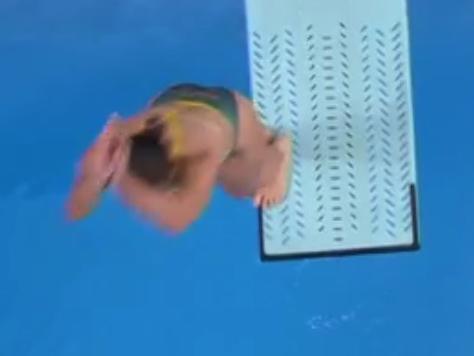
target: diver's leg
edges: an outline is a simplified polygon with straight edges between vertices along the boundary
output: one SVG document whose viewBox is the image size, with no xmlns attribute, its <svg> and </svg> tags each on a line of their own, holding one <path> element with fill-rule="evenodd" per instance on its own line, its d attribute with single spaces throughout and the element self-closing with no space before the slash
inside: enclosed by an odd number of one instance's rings
<svg viewBox="0 0 474 356">
<path fill-rule="evenodd" d="M 254 204 L 257 206 L 270 207 L 281 202 L 285 197 L 287 192 L 289 181 L 289 172 L 291 161 L 291 139 L 287 136 L 278 136 L 269 146 L 269 150 L 275 150 L 282 154 L 280 160 L 276 165 L 268 165 L 263 162 L 263 168 L 267 170 L 266 173 L 267 180 L 262 182 L 257 189 L 254 195 Z"/>
<path fill-rule="evenodd" d="M 267 207 L 278 203 L 284 198 L 287 187 L 287 172 L 289 168 L 291 149 L 291 143 L 289 138 L 283 135 L 276 135 L 263 125 L 256 112 L 251 101 L 237 94 L 237 99 L 239 110 L 239 135 L 237 145 L 237 154 L 224 162 L 221 169 L 220 180 L 226 190 L 237 196 L 253 196 L 256 205 Z"/>
<path fill-rule="evenodd" d="M 265 148 L 255 148 L 250 151 L 245 150 L 240 151 L 229 158 L 221 165 L 219 172 L 219 182 L 222 184 L 226 191 L 235 196 L 240 197 L 253 196 L 257 190 L 262 184 L 268 174 L 265 174 L 264 171 L 268 171 L 269 161 L 272 160 L 276 166 L 281 159 L 281 155 L 278 151 L 272 150 L 271 154 L 265 154 Z M 266 158 L 263 156 L 267 156 L 267 162 L 264 170 L 262 166 L 262 162 Z"/>
</svg>

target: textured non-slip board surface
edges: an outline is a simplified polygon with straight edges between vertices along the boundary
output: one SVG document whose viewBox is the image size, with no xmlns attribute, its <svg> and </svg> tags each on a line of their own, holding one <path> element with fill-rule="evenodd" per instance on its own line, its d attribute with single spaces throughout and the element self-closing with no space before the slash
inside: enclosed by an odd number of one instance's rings
<svg viewBox="0 0 474 356">
<path fill-rule="evenodd" d="M 418 247 L 418 238 L 416 216 L 416 175 L 407 12 L 405 0 L 285 0 L 246 0 L 252 92 L 253 98 L 263 120 L 271 127 L 289 133 L 294 139 L 291 187 L 286 202 L 278 207 L 261 212 L 262 255 L 266 258 L 292 257 L 296 256 L 412 249 Z"/>
</svg>

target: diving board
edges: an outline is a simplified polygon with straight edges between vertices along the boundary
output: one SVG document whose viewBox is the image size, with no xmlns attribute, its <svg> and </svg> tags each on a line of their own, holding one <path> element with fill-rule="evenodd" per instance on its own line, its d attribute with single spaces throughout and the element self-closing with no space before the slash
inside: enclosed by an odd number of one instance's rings
<svg viewBox="0 0 474 356">
<path fill-rule="evenodd" d="M 405 250 L 413 250 L 419 247 L 417 216 L 416 172 L 407 11 L 405 0 L 247 0 L 246 7 L 252 96 L 262 119 L 267 125 L 277 130 L 289 133 L 293 138 L 293 162 L 291 183 L 287 199 L 280 206 L 260 212 L 261 252 L 263 259 L 270 259 Z"/>
</svg>

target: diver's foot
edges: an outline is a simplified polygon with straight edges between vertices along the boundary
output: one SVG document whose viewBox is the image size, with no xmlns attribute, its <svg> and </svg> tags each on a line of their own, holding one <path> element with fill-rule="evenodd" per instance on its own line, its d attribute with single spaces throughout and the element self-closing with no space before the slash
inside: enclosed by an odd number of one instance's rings
<svg viewBox="0 0 474 356">
<path fill-rule="evenodd" d="M 291 141 L 289 137 L 285 136 L 278 137 L 273 144 L 283 155 L 281 163 L 275 173 L 275 179 L 268 184 L 263 186 L 257 190 L 254 196 L 254 205 L 258 207 L 269 208 L 282 202 L 286 196 L 288 185 L 288 180 L 291 158 Z"/>
</svg>

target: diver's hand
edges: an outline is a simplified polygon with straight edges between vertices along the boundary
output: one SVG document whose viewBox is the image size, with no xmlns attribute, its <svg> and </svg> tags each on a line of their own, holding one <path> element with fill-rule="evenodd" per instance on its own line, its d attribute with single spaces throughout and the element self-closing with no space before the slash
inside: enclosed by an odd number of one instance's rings
<svg viewBox="0 0 474 356">
<path fill-rule="evenodd" d="M 120 134 L 119 125 L 121 123 L 113 119 L 108 122 L 103 131 L 85 154 L 81 162 L 74 186 L 69 199 L 67 209 L 69 218 L 73 220 L 77 220 L 82 218 L 92 211 L 101 194 L 113 180 L 119 169 L 122 161 L 124 149 L 123 139 Z"/>
<path fill-rule="evenodd" d="M 123 153 L 123 138 L 121 137 L 119 127 L 120 123 L 115 116 L 110 119 L 99 136 L 90 148 L 86 152 L 80 164 L 80 175 L 85 179 L 90 180 L 92 184 L 96 184 L 100 186 L 105 186 L 112 178 L 112 177 L 117 170 Z"/>
</svg>

